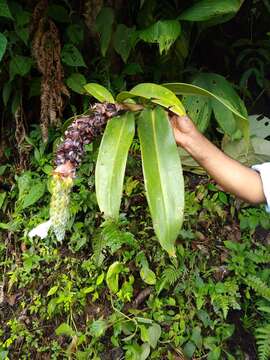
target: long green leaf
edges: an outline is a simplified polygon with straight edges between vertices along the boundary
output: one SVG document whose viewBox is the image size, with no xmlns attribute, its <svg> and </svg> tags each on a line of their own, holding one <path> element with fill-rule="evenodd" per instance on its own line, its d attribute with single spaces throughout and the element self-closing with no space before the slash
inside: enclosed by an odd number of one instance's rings
<svg viewBox="0 0 270 360">
<path fill-rule="evenodd" d="M 128 98 L 139 97 L 150 100 L 152 102 L 160 105 L 181 116 L 185 114 L 185 110 L 181 102 L 174 93 L 167 88 L 163 87 L 163 86 L 151 83 L 143 83 L 136 86 L 129 91 L 121 92 L 117 97 L 117 102 L 122 102 Z"/>
<path fill-rule="evenodd" d="M 206 96 L 210 98 L 212 102 L 212 106 L 218 103 L 222 104 L 225 108 L 229 110 L 235 115 L 241 129 L 247 142 L 249 138 L 249 125 L 246 111 L 240 100 L 236 99 L 234 92 L 230 99 L 231 100 L 225 99 L 225 98 L 210 91 L 206 89 L 193 84 L 179 83 L 167 83 L 162 85 L 167 88 L 173 92 L 177 95 L 183 95 L 188 96 L 192 95 L 199 96 Z M 218 80 L 219 80 L 218 76 L 215 76 L 212 86 L 216 86 Z M 206 75 L 215 75 L 213 74 L 203 74 Z"/>
<path fill-rule="evenodd" d="M 160 106 L 153 110 L 149 109 L 145 109 L 140 115 L 138 122 L 138 129 L 141 147 L 143 169 L 147 200 L 148 202 L 155 232 L 162 246 L 172 257 L 175 253 L 174 244 L 180 230 L 183 220 L 184 198 L 184 184 L 181 165 L 171 127 L 166 113 Z"/>
<path fill-rule="evenodd" d="M 225 16 L 233 17 L 237 12 L 240 8 L 242 2 L 238 0 L 201 0 L 192 5 L 192 6 L 183 12 L 179 17 L 179 19 L 189 21 L 206 21 L 221 18 L 222 21 Z"/>
<path fill-rule="evenodd" d="M 104 101 L 111 103 L 115 103 L 115 101 L 111 93 L 104 87 L 96 83 L 89 83 L 85 85 L 84 84 L 84 88 L 87 92 L 89 94 L 99 101 L 102 102 L 106 102 Z"/>
<path fill-rule="evenodd" d="M 5 53 L 7 45 L 7 39 L 1 32 L 0 35 L 0 61 L 1 61 Z"/>
<path fill-rule="evenodd" d="M 105 56 L 109 47 L 112 33 L 112 29 L 114 21 L 114 13 L 112 8 L 108 7 L 103 7 L 99 13 L 96 20 L 96 28 L 100 35 L 100 40 L 101 52 L 102 56 Z"/>
<path fill-rule="evenodd" d="M 96 194 L 99 207 L 104 214 L 105 218 L 109 218 L 118 219 L 119 212 L 121 201 L 124 176 L 128 152 L 130 146 L 135 132 L 135 128 L 134 113 L 127 113 L 121 116 L 113 118 L 107 124 L 101 143 L 97 160 L 95 174 Z"/>
</svg>

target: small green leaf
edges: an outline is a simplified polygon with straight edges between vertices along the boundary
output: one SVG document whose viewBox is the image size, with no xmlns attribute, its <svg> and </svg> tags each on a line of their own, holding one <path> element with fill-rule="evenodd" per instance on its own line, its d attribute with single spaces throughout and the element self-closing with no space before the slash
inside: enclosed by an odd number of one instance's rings
<svg viewBox="0 0 270 360">
<path fill-rule="evenodd" d="M 66 323 L 62 323 L 55 331 L 56 335 L 59 336 L 64 335 L 69 336 L 71 337 L 75 335 L 75 331 Z"/>
<path fill-rule="evenodd" d="M 6 197 L 6 193 L 4 192 L 5 193 L 0 193 L 0 209 L 1 209 L 4 203 L 4 201 Z"/>
<path fill-rule="evenodd" d="M 119 274 L 123 269 L 123 265 L 119 262 L 117 261 L 110 265 L 106 277 L 106 281 L 109 288 L 111 292 L 116 293 L 118 292 L 118 284 Z"/>
<path fill-rule="evenodd" d="M 85 86 L 87 82 L 84 76 L 85 75 L 83 75 L 79 73 L 73 73 L 67 78 L 66 82 L 68 87 L 75 92 L 80 94 L 84 94 L 84 86 Z"/>
<path fill-rule="evenodd" d="M 107 324 L 105 320 L 100 319 L 98 320 L 93 321 L 90 327 L 90 332 L 93 337 L 97 338 L 101 337 L 105 333 L 107 326 Z"/>
<path fill-rule="evenodd" d="M 13 19 L 13 17 L 11 13 L 6 0 L 0 0 L 0 17 L 5 17 L 11 19 Z"/>
<path fill-rule="evenodd" d="M 174 244 L 182 225 L 184 204 L 184 184 L 180 160 L 170 124 L 166 112 L 160 106 L 152 110 L 146 109 L 140 114 L 138 122 L 138 130 L 141 147 L 143 170 L 147 199 L 153 223 L 153 227 L 162 247 L 173 257 L 175 253 Z"/>
<path fill-rule="evenodd" d="M 95 176 L 96 194 L 99 207 L 104 214 L 105 218 L 112 218 L 116 220 L 118 219 L 122 195 L 124 176 L 129 148 L 132 142 L 134 136 L 135 128 L 134 115 L 130 112 L 118 117 L 116 117 L 108 121 L 100 146 L 98 157 L 96 164 Z"/>
<path fill-rule="evenodd" d="M 179 21 L 175 20 L 159 20 L 148 28 L 140 31 L 138 36 L 144 41 L 150 43 L 158 43 L 159 47 L 160 54 L 167 52 L 172 45 L 181 33 L 181 27 Z"/>
<path fill-rule="evenodd" d="M 115 103 L 115 101 L 111 93 L 104 87 L 96 83 L 89 83 L 85 85 L 84 88 L 88 94 L 89 94 L 99 101 L 100 102 L 104 102 Z"/>
<path fill-rule="evenodd" d="M 50 296 L 54 295 L 57 291 L 59 287 L 57 284 L 56 286 L 54 286 L 51 288 L 50 289 L 47 294 L 47 297 Z"/>
<path fill-rule="evenodd" d="M 104 279 L 105 275 L 104 273 L 101 273 L 98 277 L 96 281 L 96 285 L 98 286 L 102 284 Z"/>
<path fill-rule="evenodd" d="M 146 360 L 150 354 L 151 349 L 150 348 L 149 344 L 148 343 L 144 343 L 143 345 L 142 343 L 141 349 L 140 360 Z"/>
<path fill-rule="evenodd" d="M 140 275 L 142 279 L 146 284 L 150 285 L 154 285 L 156 282 L 156 276 L 154 272 L 146 266 L 144 266 L 140 271 Z"/>
<path fill-rule="evenodd" d="M 160 325 L 155 323 L 156 324 L 154 324 L 148 328 L 148 332 L 149 342 L 150 346 L 154 349 L 156 348 L 158 341 L 161 335 L 161 329 Z"/>
<path fill-rule="evenodd" d="M 22 207 L 22 209 L 24 209 L 32 205 L 38 201 L 43 195 L 45 191 L 45 184 L 41 182 L 39 183 L 37 183 L 32 186 L 31 187 L 28 193 L 29 194 L 26 194 L 23 200 Z"/>
<path fill-rule="evenodd" d="M 10 81 L 12 81 L 16 75 L 25 76 L 30 72 L 31 67 L 33 63 L 33 60 L 29 57 L 27 57 L 19 55 L 15 55 L 11 60 L 9 66 Z"/>
<path fill-rule="evenodd" d="M 135 27 L 130 28 L 126 26 L 123 24 L 119 24 L 114 35 L 114 48 L 117 53 L 121 56 L 124 62 L 127 62 L 129 56 L 131 51 L 134 47 L 136 42 L 137 36 L 136 34 Z"/>
<path fill-rule="evenodd" d="M 0 33 L 0 63 L 5 53 L 7 45 L 7 39 L 4 34 Z"/>
<path fill-rule="evenodd" d="M 149 342 L 149 336 L 148 329 L 145 325 L 141 325 L 139 326 L 141 335 L 141 340 L 144 342 Z"/>
<path fill-rule="evenodd" d="M 202 346 L 202 343 L 201 328 L 197 326 L 193 329 L 191 339 L 194 343 L 199 350 Z"/>
<path fill-rule="evenodd" d="M 215 347 L 214 349 L 210 351 L 208 355 L 207 360 L 220 360 L 221 350 L 219 347 Z"/>
<path fill-rule="evenodd" d="M 196 349 L 196 347 L 194 343 L 190 341 L 188 341 L 185 345 L 183 349 L 184 355 L 189 359 L 191 359 Z"/>
<path fill-rule="evenodd" d="M 108 7 L 104 7 L 100 12 L 97 17 L 96 22 L 96 28 L 99 33 L 101 37 L 100 44 L 101 42 L 101 52 L 102 56 L 105 56 L 108 49 L 111 38 L 112 31 L 112 27 L 114 20 L 114 14 L 113 9 Z"/>
<path fill-rule="evenodd" d="M 82 43 L 84 38 L 84 29 L 82 25 L 76 24 L 72 24 L 68 26 L 66 31 L 67 33 L 67 35 L 71 43 L 75 44 L 73 45 L 78 45 Z"/>
<path fill-rule="evenodd" d="M 64 63 L 67 65 L 77 67 L 86 67 L 86 65 L 82 56 L 81 52 L 72 44 L 65 44 L 62 50 L 61 55 L 63 63 Z"/>
</svg>

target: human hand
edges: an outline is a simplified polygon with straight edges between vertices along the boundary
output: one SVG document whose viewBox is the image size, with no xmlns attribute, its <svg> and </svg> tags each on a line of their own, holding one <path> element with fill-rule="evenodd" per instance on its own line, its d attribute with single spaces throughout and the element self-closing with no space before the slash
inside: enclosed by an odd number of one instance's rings
<svg viewBox="0 0 270 360">
<path fill-rule="evenodd" d="M 174 115 L 170 116 L 170 120 L 172 127 L 175 139 L 177 144 L 181 146 L 185 149 L 187 149 L 190 144 L 196 137 L 199 133 L 199 132 L 194 124 L 187 115 L 181 116 L 181 117 L 177 115 L 173 114 Z"/>
</svg>

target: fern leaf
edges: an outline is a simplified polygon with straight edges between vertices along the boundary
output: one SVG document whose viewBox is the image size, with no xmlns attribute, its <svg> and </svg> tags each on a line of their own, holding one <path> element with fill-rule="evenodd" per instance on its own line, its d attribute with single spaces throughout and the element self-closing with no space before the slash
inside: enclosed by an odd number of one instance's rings
<svg viewBox="0 0 270 360">
<path fill-rule="evenodd" d="M 255 333 L 257 346 L 258 348 L 258 356 L 259 360 L 268 360 L 270 357 L 270 324 L 267 324 L 267 325 L 263 327 L 257 328 Z"/>
<path fill-rule="evenodd" d="M 162 275 L 162 277 L 163 281 L 171 286 L 173 286 L 180 278 L 182 274 L 182 270 L 180 269 L 175 268 L 175 267 L 171 265 L 167 268 L 165 269 Z"/>
<path fill-rule="evenodd" d="M 92 239 L 93 259 L 97 266 L 101 266 L 105 257 L 102 251 L 103 251 L 106 246 L 106 240 L 103 235 L 102 237 L 102 233 L 100 230 L 97 235 L 92 238 Z"/>
<path fill-rule="evenodd" d="M 264 281 L 263 281 L 259 278 L 253 275 L 249 275 L 246 280 L 247 285 L 251 287 L 257 294 L 263 297 L 268 300 L 270 300 L 270 289 Z"/>
<path fill-rule="evenodd" d="M 262 249 L 258 249 L 253 252 L 251 252 L 248 254 L 248 258 L 252 261 L 257 264 L 265 264 L 270 263 L 270 253 Z"/>
</svg>

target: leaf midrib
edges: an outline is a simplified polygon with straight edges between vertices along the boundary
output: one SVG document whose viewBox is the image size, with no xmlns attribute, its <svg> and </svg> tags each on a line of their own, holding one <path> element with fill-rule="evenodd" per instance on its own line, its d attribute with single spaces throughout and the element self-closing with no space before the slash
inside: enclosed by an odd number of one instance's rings
<svg viewBox="0 0 270 360">
<path fill-rule="evenodd" d="M 122 136 L 123 130 L 125 126 L 125 122 L 127 119 L 127 117 L 126 116 L 123 120 L 122 118 L 122 124 L 119 136 L 117 143 L 117 150 L 115 153 L 115 155 L 113 161 L 113 165 L 111 168 L 112 170 L 109 182 L 109 187 L 111 196 L 110 194 L 109 199 L 109 208 L 111 213 L 113 212 L 111 208 L 112 198 L 113 191 L 111 191 L 112 183 L 112 182 L 114 171 L 116 160 L 118 157 L 119 150 L 119 146 Z M 121 118 L 117 119 L 120 120 Z M 113 216 L 113 214 L 110 215 Z M 120 203 L 121 205 L 121 202 Z"/>
<path fill-rule="evenodd" d="M 167 231 L 167 235 L 171 233 L 169 231 L 168 220 L 167 222 L 168 216 L 168 210 L 166 204 L 165 197 L 165 193 L 166 193 L 162 182 L 161 175 L 161 168 L 160 161 L 158 155 L 157 136 L 154 124 L 155 122 L 155 112 L 153 111 L 151 111 L 152 125 L 154 142 L 154 146 L 156 154 L 158 171 L 160 175 L 159 177 L 160 179 L 160 183 L 161 191 L 163 196 L 162 197 L 163 206 L 165 210 L 166 218 L 166 222 L 165 220 Z"/>
</svg>

